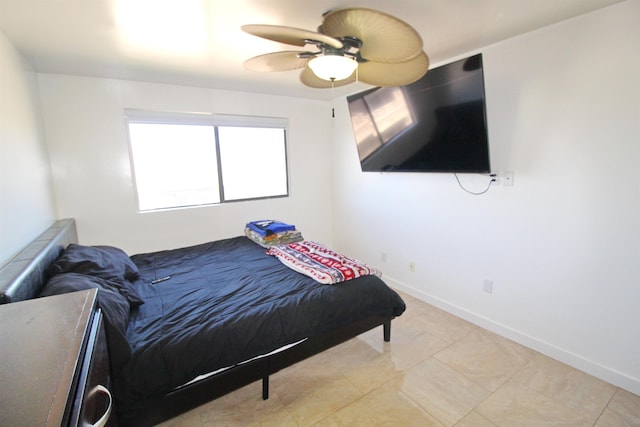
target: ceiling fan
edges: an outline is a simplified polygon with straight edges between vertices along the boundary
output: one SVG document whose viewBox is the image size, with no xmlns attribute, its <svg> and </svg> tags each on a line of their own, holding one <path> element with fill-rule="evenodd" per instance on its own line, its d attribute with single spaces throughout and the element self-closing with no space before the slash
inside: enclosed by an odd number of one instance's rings
<svg viewBox="0 0 640 427">
<path fill-rule="evenodd" d="M 422 39 L 415 29 L 400 19 L 379 11 L 363 8 L 346 8 L 333 10 L 323 14 L 323 21 L 316 32 L 287 26 L 269 25 L 245 25 L 241 27 L 247 33 L 270 40 L 309 49 L 277 52 L 260 55 L 249 59 L 243 63 L 248 70 L 269 72 L 302 69 L 300 79 L 303 84 L 315 88 L 330 88 L 359 81 L 376 86 L 399 86 L 409 84 L 419 79 L 428 71 L 429 59 L 422 49 Z"/>
</svg>

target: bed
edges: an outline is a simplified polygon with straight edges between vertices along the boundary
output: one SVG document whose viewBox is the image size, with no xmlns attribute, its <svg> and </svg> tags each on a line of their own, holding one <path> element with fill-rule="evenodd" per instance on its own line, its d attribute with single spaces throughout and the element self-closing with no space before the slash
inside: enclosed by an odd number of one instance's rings
<svg viewBox="0 0 640 427">
<path fill-rule="evenodd" d="M 116 282 L 111 275 L 121 278 L 114 289 L 99 292 L 107 311 L 111 308 L 106 297 L 112 292 L 128 303 L 126 313 L 106 315 L 109 352 L 111 357 L 119 425 L 124 426 L 153 425 L 255 381 L 262 380 L 262 398 L 268 399 L 269 375 L 378 326 L 382 326 L 384 340 L 389 342 L 391 320 L 405 311 L 405 305 L 400 296 L 375 275 L 368 275 L 333 285 L 321 284 L 306 276 L 286 267 L 276 258 L 265 253 L 265 249 L 243 236 L 188 247 L 128 256 L 117 248 L 105 247 L 107 265 L 116 264 L 120 270 L 89 272 L 99 288 L 107 281 Z M 64 287 L 78 278 L 78 259 L 95 249 L 78 245 L 74 220 L 66 219 L 57 222 L 0 271 L 0 302 L 6 303 L 48 294 L 55 280 Z M 95 265 L 106 259 L 89 257 Z"/>
</svg>

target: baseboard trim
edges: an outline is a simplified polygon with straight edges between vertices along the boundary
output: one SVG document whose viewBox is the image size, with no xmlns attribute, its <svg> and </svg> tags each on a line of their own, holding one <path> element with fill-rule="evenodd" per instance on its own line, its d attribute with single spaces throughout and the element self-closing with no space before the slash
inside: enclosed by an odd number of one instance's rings
<svg viewBox="0 0 640 427">
<path fill-rule="evenodd" d="M 610 368 L 584 358 L 579 355 L 570 352 L 505 325 L 470 311 L 422 291 L 390 277 L 384 276 L 384 280 L 389 286 L 481 327 L 545 355 L 637 395 L 640 395 L 640 379 L 636 379 Z"/>
</svg>

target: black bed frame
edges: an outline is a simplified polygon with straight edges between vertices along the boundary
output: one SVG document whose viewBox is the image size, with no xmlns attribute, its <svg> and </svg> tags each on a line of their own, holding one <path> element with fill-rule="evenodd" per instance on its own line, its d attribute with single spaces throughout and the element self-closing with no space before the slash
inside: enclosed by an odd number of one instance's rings
<svg viewBox="0 0 640 427">
<path fill-rule="evenodd" d="M 235 366 L 210 376 L 178 388 L 165 395 L 150 397 L 128 407 L 118 407 L 118 424 L 122 427 L 130 426 L 141 427 L 154 425 L 188 411 L 200 405 L 238 389 L 255 381 L 262 380 L 262 398 L 269 399 L 269 376 L 287 367 L 339 344 L 382 324 L 384 341 L 390 341 L 391 317 L 372 317 L 307 339 L 281 351 L 264 356 Z M 64 219 L 55 222 L 50 228 L 32 242 L 0 270 L 0 304 L 14 302 L 32 298 L 39 294 L 46 280 L 46 267 L 58 257 L 69 243 L 77 243 L 77 233 L 74 219 Z"/>
<path fill-rule="evenodd" d="M 276 353 L 238 365 L 207 378 L 182 387 L 163 396 L 150 398 L 127 410 L 119 420 L 122 426 L 149 426 L 173 417 L 258 380 L 262 380 L 262 398 L 266 400 L 269 396 L 269 376 L 287 367 L 350 339 L 380 325 L 384 325 L 384 338 L 387 343 L 390 339 L 390 325 L 391 319 L 379 318 L 370 318 L 327 333 L 310 338 L 294 346 L 280 352 Z"/>
</svg>

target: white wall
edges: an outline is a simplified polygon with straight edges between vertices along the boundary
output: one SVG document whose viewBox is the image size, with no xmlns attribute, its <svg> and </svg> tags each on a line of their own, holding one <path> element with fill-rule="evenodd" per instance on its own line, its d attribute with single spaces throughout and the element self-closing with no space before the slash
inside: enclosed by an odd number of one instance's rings
<svg viewBox="0 0 640 427">
<path fill-rule="evenodd" d="M 488 47 L 483 50 L 491 152 L 494 169 L 515 171 L 514 187 L 494 187 L 484 196 L 472 196 L 462 191 L 451 174 L 361 174 L 345 102 L 337 102 L 334 141 L 334 242 L 338 248 L 379 267 L 388 281 L 409 293 L 640 395 L 640 48 L 640 1 L 632 0 Z M 475 191 L 484 188 L 486 177 L 461 176 L 463 183 Z M 485 278 L 494 282 L 494 294 L 482 292 Z M 416 272 L 409 272 L 408 261 L 415 261 Z"/>
<path fill-rule="evenodd" d="M 47 152 L 43 139 L 35 73 L 30 70 L 27 64 L 2 32 L 0 31 L 0 230 L 0 267 L 4 264 L 32 240 L 47 228 L 55 219 L 55 210 Z"/>
<path fill-rule="evenodd" d="M 178 247 L 242 234 L 246 221 L 273 218 L 296 224 L 306 237 L 331 243 L 330 176 L 325 165 L 329 163 L 330 147 L 330 107 L 328 103 L 291 98 L 118 80 L 41 74 L 39 81 L 46 135 L 50 151 L 59 217 L 76 217 L 80 243 L 116 245 L 129 253 L 136 253 Z M 156 111 L 205 112 L 289 118 L 288 146 L 290 197 L 284 198 L 142 214 L 138 213 L 131 172 L 123 111 L 126 107 Z"/>
</svg>

